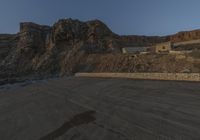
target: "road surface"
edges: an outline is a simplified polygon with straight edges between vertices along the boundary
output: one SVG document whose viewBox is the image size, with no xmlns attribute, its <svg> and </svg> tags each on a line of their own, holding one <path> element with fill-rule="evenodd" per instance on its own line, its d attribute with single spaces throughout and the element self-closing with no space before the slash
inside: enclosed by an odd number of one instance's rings
<svg viewBox="0 0 200 140">
<path fill-rule="evenodd" d="M 3 140 L 200 140 L 200 83 L 164 81 L 151 81 L 139 80 L 117 79 L 80 78 L 74 77 L 64 77 L 66 78 L 51 79 L 44 81 L 37 81 L 27 82 L 10 85 L 5 85 L 0 87 L 0 139 Z"/>
</svg>

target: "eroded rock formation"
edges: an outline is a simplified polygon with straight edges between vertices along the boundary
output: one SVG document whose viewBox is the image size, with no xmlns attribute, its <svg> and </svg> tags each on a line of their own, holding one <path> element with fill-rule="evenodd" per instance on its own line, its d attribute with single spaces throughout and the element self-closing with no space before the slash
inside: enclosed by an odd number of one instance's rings
<svg viewBox="0 0 200 140">
<path fill-rule="evenodd" d="M 20 26 L 20 32 L 14 35 L 0 35 L 0 71 L 1 77 L 12 77 L 25 75 L 32 74 L 56 74 L 60 73 L 65 74 L 70 74 L 74 72 L 74 68 L 76 64 L 82 57 L 84 55 L 91 53 L 102 53 L 119 52 L 119 48 L 115 47 L 112 43 L 115 42 L 115 38 L 117 35 L 113 33 L 105 24 L 98 20 L 95 20 L 86 22 L 82 22 L 78 20 L 66 19 L 62 19 L 55 23 L 52 27 L 39 25 L 34 23 L 29 22 L 21 23 Z"/>
<path fill-rule="evenodd" d="M 25 22 L 20 24 L 20 29 L 19 33 L 11 35 L 5 34 L 0 34 L 0 79 L 6 79 L 15 77 L 30 76 L 34 76 L 43 77 L 57 74 L 61 75 L 65 75 L 72 74 L 76 72 L 84 69 L 85 70 L 89 69 L 90 71 L 96 67 L 100 62 L 102 66 L 103 62 L 95 61 L 95 57 L 90 57 L 91 54 L 94 55 L 98 53 L 103 55 L 111 53 L 113 54 L 121 52 L 121 47 L 132 46 L 149 46 L 158 43 L 168 41 L 176 42 L 189 40 L 192 39 L 200 39 L 200 31 L 198 30 L 190 32 L 183 32 L 170 36 L 161 37 L 157 36 L 150 37 L 146 36 L 120 36 L 112 32 L 105 24 L 98 20 L 94 20 L 85 22 L 82 22 L 78 20 L 66 19 L 62 19 L 57 22 L 52 26 L 44 26 L 29 22 Z M 110 64 L 103 65 L 108 68 Z M 88 65 L 83 63 L 87 61 Z M 109 63 L 115 63 L 114 61 Z M 138 71 L 135 68 L 134 71 Z"/>
<path fill-rule="evenodd" d="M 200 39 L 200 30 L 194 30 L 192 31 L 186 31 L 180 32 L 176 34 L 170 36 L 170 41 L 175 42 L 189 41 L 192 40 Z"/>
</svg>

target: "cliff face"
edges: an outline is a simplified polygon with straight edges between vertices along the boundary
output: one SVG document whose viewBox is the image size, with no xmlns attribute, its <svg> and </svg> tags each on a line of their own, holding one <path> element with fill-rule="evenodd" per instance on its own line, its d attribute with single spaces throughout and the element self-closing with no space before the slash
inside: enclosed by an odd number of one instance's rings
<svg viewBox="0 0 200 140">
<path fill-rule="evenodd" d="M 200 30 L 194 30 L 192 31 L 185 31 L 179 32 L 175 34 L 166 36 L 139 36 L 135 35 L 127 36 L 120 36 L 120 43 L 128 46 L 149 46 L 153 45 L 157 43 L 167 42 L 170 41 L 175 43 L 180 42 L 194 40 L 200 39 Z"/>
<path fill-rule="evenodd" d="M 121 44 L 123 46 L 128 46 L 135 47 L 133 46 L 138 47 L 143 46 L 148 47 L 146 46 L 151 46 L 158 43 L 165 42 L 169 41 L 169 37 L 165 37 L 153 36 L 143 36 L 131 35 L 129 36 L 120 36 L 119 39 L 119 44 Z"/>
<path fill-rule="evenodd" d="M 89 57 L 92 54 L 102 54 L 119 53 L 122 47 L 131 46 L 149 46 L 158 43 L 172 40 L 170 41 L 176 42 L 189 40 L 194 39 L 200 39 L 200 31 L 198 30 L 190 32 L 183 32 L 170 36 L 163 37 L 133 36 L 120 36 L 112 32 L 105 24 L 98 20 L 94 20 L 86 22 L 82 22 L 78 20 L 66 19 L 62 19 L 57 22 L 52 26 L 44 26 L 29 22 L 21 23 L 20 26 L 20 32 L 16 34 L 12 35 L 6 35 L 4 34 L 0 35 L 0 78 L 19 77 L 29 75 L 45 76 L 59 74 L 64 75 L 68 74 L 72 74 L 82 69 L 88 69 L 84 62 L 91 62 L 90 69 L 95 66 L 95 57 Z M 92 58 L 92 60 L 88 59 Z"/>
<path fill-rule="evenodd" d="M 175 42 L 188 41 L 193 40 L 200 39 L 200 30 L 194 30 L 192 31 L 188 31 L 180 32 L 176 34 L 170 36 L 170 41 Z"/>
<path fill-rule="evenodd" d="M 20 25 L 20 32 L 15 35 L 0 35 L 0 52 L 1 56 L 0 60 L 0 77 L 9 77 L 20 76 L 30 74 L 54 74 L 56 73 L 69 74 L 73 73 L 75 65 L 84 55 L 92 53 L 103 53 L 120 52 L 119 48 L 115 47 L 114 45 L 116 35 L 108 28 L 105 24 L 98 20 L 83 22 L 77 20 L 67 19 L 63 19 L 55 23 L 52 27 L 39 25 L 30 22 L 22 23 Z"/>
<path fill-rule="evenodd" d="M 9 53 L 13 47 L 16 47 L 18 41 L 18 37 L 17 39 L 16 35 L 2 34 L 0 36 L 0 63 L 4 58 L 5 60 L 5 58 Z"/>
</svg>

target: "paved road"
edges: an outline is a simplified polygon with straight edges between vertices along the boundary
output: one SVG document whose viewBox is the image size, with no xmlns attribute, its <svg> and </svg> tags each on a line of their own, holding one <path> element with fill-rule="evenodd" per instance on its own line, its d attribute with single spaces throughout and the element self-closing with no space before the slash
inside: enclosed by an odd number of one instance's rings
<svg viewBox="0 0 200 140">
<path fill-rule="evenodd" d="M 169 81 L 151 81 L 139 80 L 113 79 L 81 78 L 69 77 L 71 78 L 52 79 L 45 81 L 29 82 L 3 86 L 0 87 L 0 139 L 3 140 L 87 140 L 200 140 L 200 83 L 175 82 Z"/>
</svg>

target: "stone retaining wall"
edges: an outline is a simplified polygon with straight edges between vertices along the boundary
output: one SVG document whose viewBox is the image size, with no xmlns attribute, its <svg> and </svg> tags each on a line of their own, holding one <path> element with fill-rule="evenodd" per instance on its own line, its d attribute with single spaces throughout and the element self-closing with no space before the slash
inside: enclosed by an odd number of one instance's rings
<svg viewBox="0 0 200 140">
<path fill-rule="evenodd" d="M 158 80 L 167 80 L 184 81 L 200 81 L 200 73 L 76 73 L 75 76 L 78 77 L 93 77 L 110 78 L 124 78 L 137 79 L 141 79 Z"/>
</svg>

